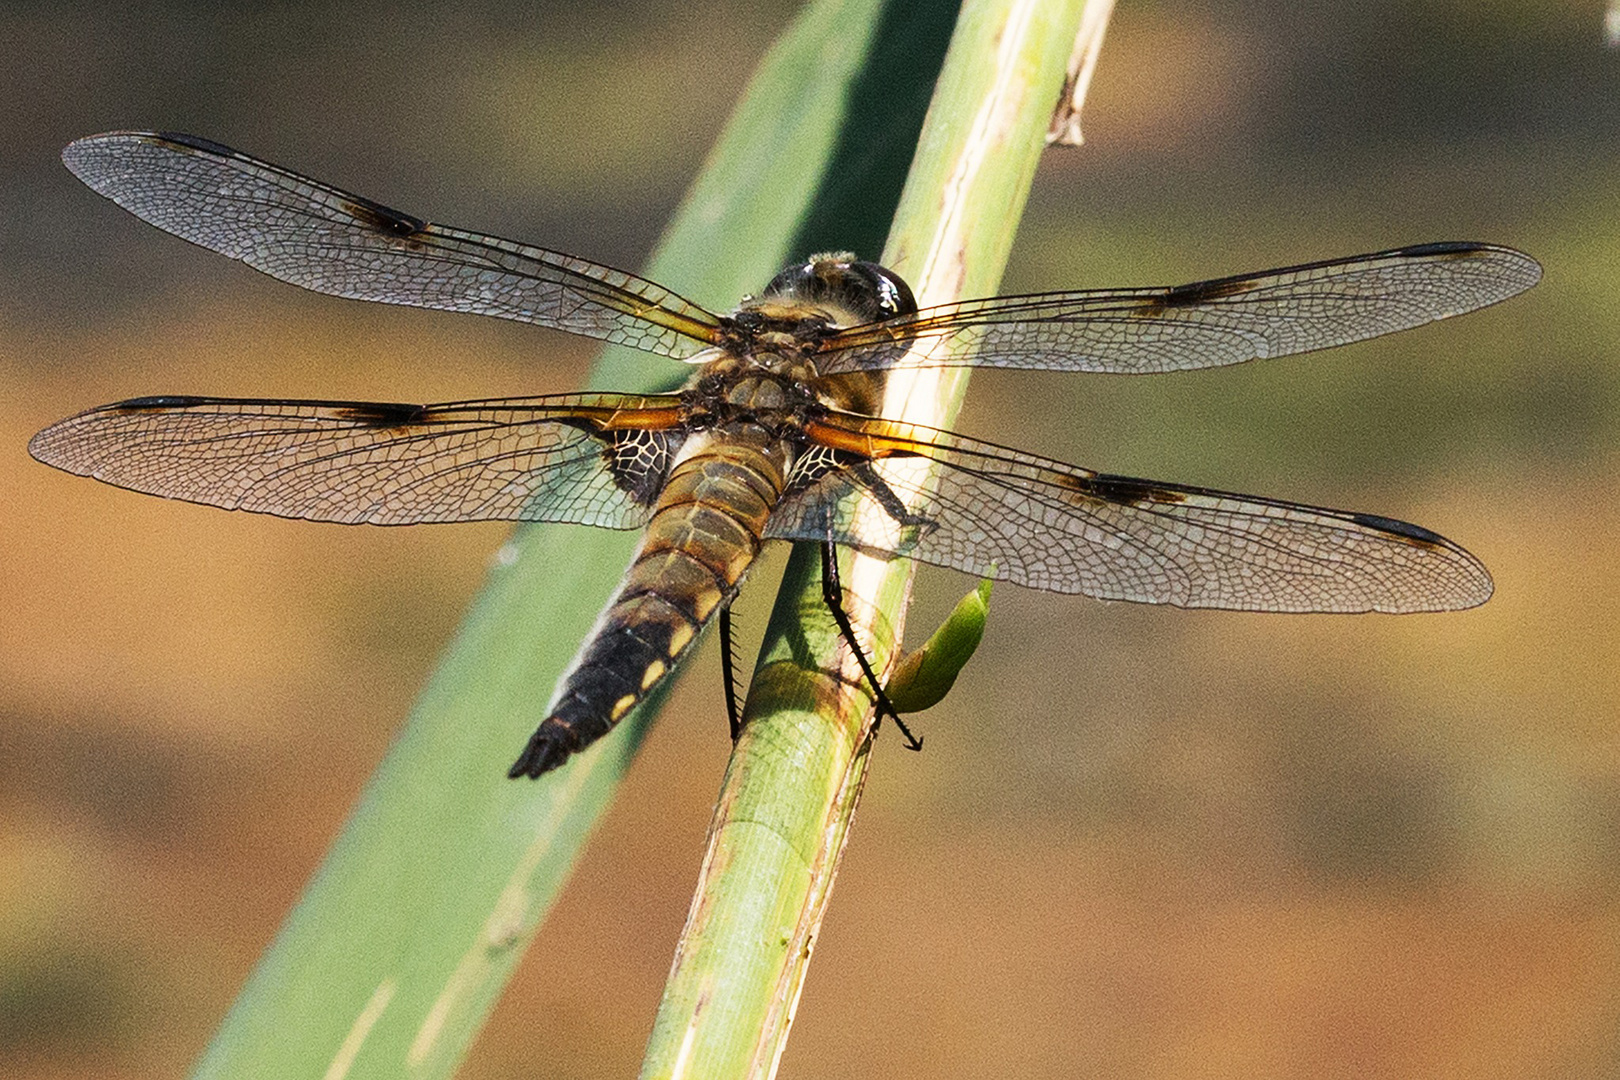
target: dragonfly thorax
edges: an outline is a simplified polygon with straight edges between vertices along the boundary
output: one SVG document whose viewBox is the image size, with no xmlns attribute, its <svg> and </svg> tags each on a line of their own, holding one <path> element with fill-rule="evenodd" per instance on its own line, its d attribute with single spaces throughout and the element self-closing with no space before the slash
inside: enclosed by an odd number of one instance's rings
<svg viewBox="0 0 1620 1080">
<path fill-rule="evenodd" d="M 825 408 L 810 383 L 793 375 L 761 368 L 708 371 L 690 383 L 683 396 L 694 417 L 701 417 L 703 426 L 742 422 L 759 424 L 773 431 L 802 424 L 805 418 Z"/>
<path fill-rule="evenodd" d="M 784 372 L 800 366 L 813 375 L 814 367 L 810 360 L 819 350 L 822 342 L 836 329 L 826 311 L 804 305 L 767 301 L 749 303 L 722 320 L 717 344 L 722 355 L 708 367 L 755 368 Z"/>
</svg>

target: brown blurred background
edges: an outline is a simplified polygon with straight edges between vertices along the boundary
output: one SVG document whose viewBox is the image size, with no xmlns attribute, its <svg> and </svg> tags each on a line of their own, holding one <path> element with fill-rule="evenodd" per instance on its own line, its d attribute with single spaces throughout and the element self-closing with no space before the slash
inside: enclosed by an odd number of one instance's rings
<svg viewBox="0 0 1620 1080">
<path fill-rule="evenodd" d="M 1592 1077 L 1620 1075 L 1620 505 L 1620 53 L 1605 51 L 1597 2 L 1122 2 L 1098 67 L 1083 149 L 1047 156 L 1006 282 L 1007 290 L 1169 283 L 1421 241 L 1476 238 L 1521 246 L 1545 262 L 1547 280 L 1526 298 L 1448 324 L 1311 357 L 1146 380 L 1002 374 L 978 377 L 962 427 L 1093 467 L 1400 516 L 1447 533 L 1492 566 L 1498 595 L 1474 613 L 1407 617 L 1269 617 L 1143 609 L 999 589 L 985 647 L 947 704 L 917 719 L 929 750 L 910 756 L 885 738 L 783 1066 L 785 1076 Z M 122 126 L 198 132 L 425 216 L 636 267 L 698 166 L 747 74 L 791 11 L 745 0 L 694 4 L 240 5 L 11 4 L 0 10 L 0 507 L 0 1074 L 21 1077 L 161 1077 L 186 1071 L 321 857 L 473 594 L 503 526 L 348 529 L 224 513 L 131 495 L 45 469 L 23 451 L 33 430 L 90 404 L 153 392 L 433 399 L 557 391 L 577 385 L 590 353 L 572 339 L 489 320 L 378 308 L 304 294 L 152 231 L 77 185 L 56 159 L 70 138 Z M 713 645 L 696 661 L 466 1067 L 465 1076 L 622 1076 L 634 1072 L 685 908 L 728 747 Z M 971 583 L 924 570 L 918 631 Z M 757 628 L 768 610 L 771 574 L 758 574 L 739 617 Z"/>
</svg>

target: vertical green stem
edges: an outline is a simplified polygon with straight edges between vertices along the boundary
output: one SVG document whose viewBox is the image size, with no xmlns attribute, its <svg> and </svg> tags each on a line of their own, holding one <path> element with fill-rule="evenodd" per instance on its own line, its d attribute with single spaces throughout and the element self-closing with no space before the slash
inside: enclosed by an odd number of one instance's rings
<svg viewBox="0 0 1620 1080">
<path fill-rule="evenodd" d="M 770 1076 L 780 1058 L 869 762 L 871 702 L 854 661 L 825 616 L 815 549 L 801 546 L 790 561 L 745 706 L 746 726 L 733 754 L 710 830 L 708 853 L 643 1066 L 643 1077 Z M 1084 0 L 968 0 L 961 12 L 882 260 L 911 282 L 924 305 L 993 292 L 1002 273 L 1081 21 Z M 842 569 L 849 608 L 880 671 L 891 663 L 910 586 L 911 564 L 846 554 Z M 951 423 L 966 386 L 965 369 L 898 370 L 887 381 L 884 412 L 889 416 L 942 427 Z"/>
</svg>

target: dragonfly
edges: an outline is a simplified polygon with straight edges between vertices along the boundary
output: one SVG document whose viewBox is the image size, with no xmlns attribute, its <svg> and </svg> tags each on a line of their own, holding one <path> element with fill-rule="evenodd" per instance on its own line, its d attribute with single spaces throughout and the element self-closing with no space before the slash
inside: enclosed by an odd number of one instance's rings
<svg viewBox="0 0 1620 1080">
<path fill-rule="evenodd" d="M 1093 471 L 984 441 L 878 415 L 884 373 L 909 365 L 1142 374 L 1216 367 L 1340 346 L 1480 309 L 1530 288 L 1542 272 L 1530 255 L 1491 243 L 1431 243 L 1164 288 L 1099 289 L 992 297 L 921 307 L 899 274 L 846 253 L 819 254 L 787 268 L 728 314 L 717 314 L 650 280 L 578 257 L 430 222 L 192 135 L 117 131 L 70 143 L 63 162 L 87 186 L 157 227 L 302 288 L 353 299 L 495 316 L 635 348 L 693 368 L 680 390 L 664 394 L 578 393 L 422 404 L 151 395 L 93 408 L 43 429 L 28 448 L 42 463 L 135 491 L 231 509 L 320 521 L 390 525 L 488 520 L 547 521 L 643 532 L 634 559 L 509 774 L 539 778 L 611 730 L 679 664 L 714 619 L 729 638 L 728 610 L 764 542 L 781 539 L 821 545 L 826 601 L 868 680 L 877 717 L 899 719 L 850 627 L 835 573 L 837 548 L 909 559 L 1053 592 L 1181 607 L 1284 612 L 1415 612 L 1465 609 L 1486 602 L 1494 587 L 1486 567 L 1465 549 L 1431 530 L 1392 518 Z M 734 737 L 740 721 L 726 680 Z"/>
</svg>

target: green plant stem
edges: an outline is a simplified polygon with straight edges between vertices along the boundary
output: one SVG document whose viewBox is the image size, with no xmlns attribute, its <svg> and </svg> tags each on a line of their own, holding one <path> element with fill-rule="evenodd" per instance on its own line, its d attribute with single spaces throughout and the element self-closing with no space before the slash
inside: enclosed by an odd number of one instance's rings
<svg viewBox="0 0 1620 1080">
<path fill-rule="evenodd" d="M 643 1065 L 643 1078 L 767 1076 L 779 1062 L 870 759 L 871 702 L 852 657 L 832 629 L 822 601 L 818 552 L 802 545 L 793 555 L 766 636 L 744 712 L 745 726 L 733 754 L 710 829 L 708 853 Z M 924 304 L 993 293 L 1001 275 L 1081 21 L 1082 0 L 970 0 L 963 6 L 882 260 L 910 280 Z M 842 572 L 852 617 L 866 628 L 865 644 L 879 671 L 887 670 L 899 635 L 911 578 L 911 564 L 846 554 Z M 965 391 L 965 369 L 891 374 L 885 394 L 885 415 L 927 424 L 949 425 Z"/>
</svg>

